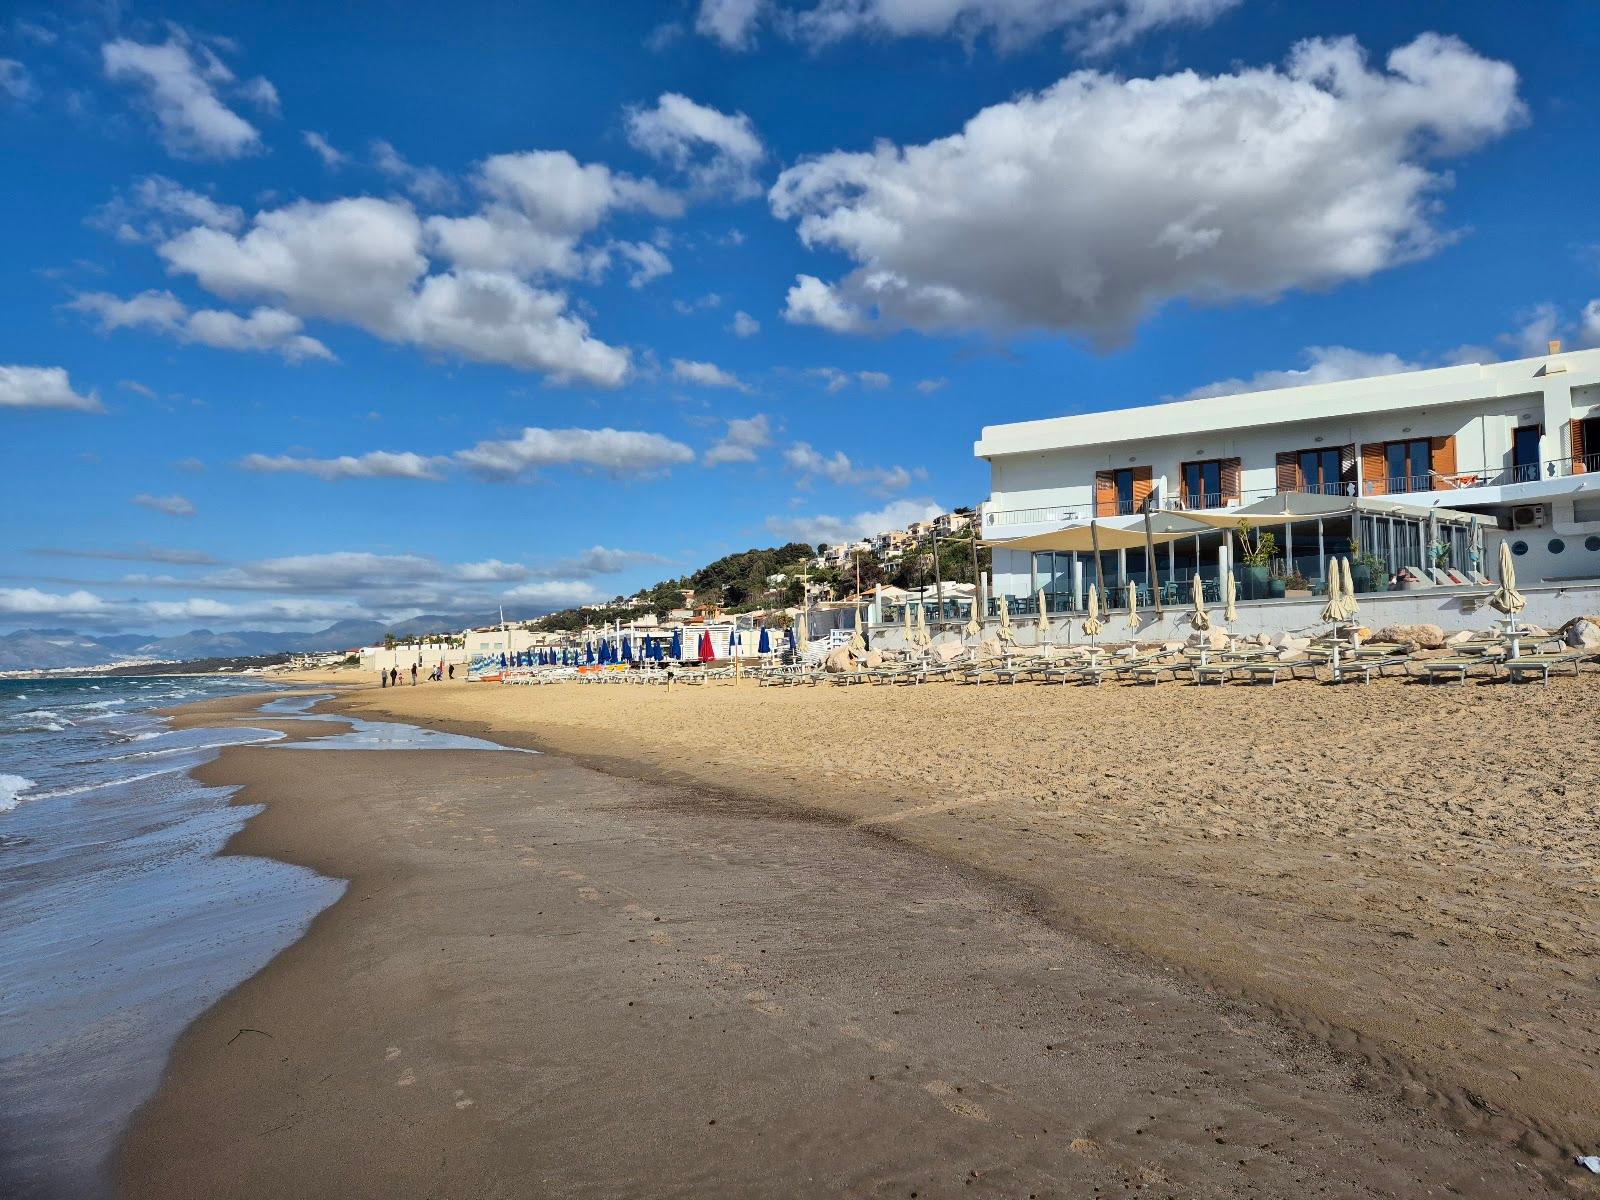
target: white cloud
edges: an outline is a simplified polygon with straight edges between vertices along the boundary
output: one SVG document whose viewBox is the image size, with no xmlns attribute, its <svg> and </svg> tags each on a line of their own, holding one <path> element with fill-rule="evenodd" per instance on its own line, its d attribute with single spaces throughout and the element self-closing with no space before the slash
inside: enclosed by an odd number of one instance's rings
<svg viewBox="0 0 1600 1200">
<path fill-rule="evenodd" d="M 813 544 L 847 544 L 878 532 L 905 527 L 914 522 L 929 520 L 946 510 L 929 498 L 897 500 L 880 509 L 843 517 L 824 515 L 781 518 L 773 517 L 766 522 L 768 530 L 776 535 Z"/>
<path fill-rule="evenodd" d="M 783 318 L 791 323 L 813 325 L 837 333 L 859 332 L 867 328 L 868 324 L 859 308 L 843 299 L 839 290 L 810 275 L 803 274 L 796 276 L 796 283 L 787 292 Z M 780 186 L 784 177 L 780 175 Z"/>
<path fill-rule="evenodd" d="M 577 235 L 594 229 L 612 210 L 639 210 L 662 218 L 682 215 L 683 200 L 651 181 L 616 172 L 601 164 L 582 164 L 566 151 L 535 151 L 492 156 L 480 164 L 475 182 L 479 189 L 500 202 L 511 204 L 546 231 Z"/>
<path fill-rule="evenodd" d="M 65 594 L 49 593 L 31 587 L 27 588 L 0 588 L 0 614 L 19 616 L 65 616 L 102 614 L 110 607 L 107 601 L 92 593 L 82 590 Z"/>
<path fill-rule="evenodd" d="M 1579 335 L 1583 346 L 1600 346 L 1600 298 L 1588 302 L 1582 311 Z"/>
<path fill-rule="evenodd" d="M 123 242 L 161 242 L 181 230 L 195 225 L 233 231 L 245 225 L 245 215 L 242 209 L 218 202 L 206 195 L 186 188 L 161 174 L 141 178 L 124 194 L 119 194 L 92 215 L 89 224 L 112 233 Z"/>
<path fill-rule="evenodd" d="M 871 370 L 857 371 L 856 377 L 863 387 L 876 390 L 888 387 L 891 382 L 891 376 L 886 372 Z"/>
<path fill-rule="evenodd" d="M 1248 378 L 1231 378 L 1196 387 L 1178 399 L 1194 399 L 1333 382 L 1352 379 L 1401 373 L 1422 369 L 1422 364 L 1407 361 L 1392 353 L 1371 353 L 1340 346 L 1311 346 L 1304 351 L 1307 367 L 1298 369 L 1264 370 Z"/>
<path fill-rule="evenodd" d="M 1189 72 L 1133 81 L 1081 70 L 1045 90 L 982 110 L 954 135 L 921 145 L 825 154 L 785 170 L 769 195 L 774 214 L 794 221 L 806 246 L 843 251 L 858 267 L 836 283 L 800 275 L 784 316 L 838 331 L 906 327 L 927 331 L 1051 329 L 1083 334 L 1103 344 L 1125 339 L 1143 315 L 1176 298 L 1211 303 L 1241 298 L 1270 299 L 1289 289 L 1328 287 L 1433 253 L 1451 237 L 1436 226 L 1433 194 L 1450 181 L 1429 162 L 1469 150 L 1511 129 L 1523 116 L 1514 68 L 1482 57 L 1455 39 L 1427 33 L 1389 54 L 1385 70 L 1373 70 L 1353 39 L 1307 41 L 1296 46 L 1285 68 L 1249 68 L 1211 77 Z"/>
<path fill-rule="evenodd" d="M 132 497 L 131 503 L 168 515 L 179 517 L 191 517 L 195 515 L 196 509 L 191 501 L 179 494 L 160 496 L 144 493 Z"/>
<path fill-rule="evenodd" d="M 163 45 L 147 45 L 123 38 L 101 46 L 103 67 L 107 79 L 137 87 L 160 128 L 166 149 L 175 156 L 232 159 L 257 151 L 261 145 L 258 130 L 226 105 L 217 90 L 234 82 L 233 74 L 212 52 L 175 29 Z"/>
<path fill-rule="evenodd" d="M 594 603 L 606 598 L 605 594 L 586 581 L 572 580 L 547 580 L 523 583 L 504 592 L 505 600 L 530 602 L 555 608 L 562 608 L 585 603 Z"/>
<path fill-rule="evenodd" d="M 374 167 L 393 180 L 409 194 L 423 203 L 436 206 L 452 203 L 459 197 L 459 190 L 454 182 L 441 171 L 433 167 L 417 167 L 406 160 L 392 144 L 380 139 L 372 142 L 371 149 Z"/>
<path fill-rule="evenodd" d="M 32 553 L 51 557 L 74 558 L 109 561 L 148 562 L 181 565 L 212 565 L 218 562 L 215 558 L 203 552 L 156 546 L 145 543 L 139 543 L 128 549 L 78 549 L 47 547 L 35 549 Z"/>
<path fill-rule="evenodd" d="M 733 319 L 728 327 L 729 332 L 733 333 L 736 337 L 747 338 L 759 333 L 761 326 L 759 321 L 742 310 L 735 312 Z"/>
<path fill-rule="evenodd" d="M 836 394 L 855 382 L 866 388 L 877 390 L 887 387 L 891 381 L 891 377 L 885 372 L 869 370 L 849 372 L 830 366 L 807 368 L 804 375 L 825 381 L 828 394 Z"/>
<path fill-rule="evenodd" d="M 0 365 L 0 409 L 9 408 L 17 409 L 28 408 L 104 412 L 97 392 L 79 393 L 72 388 L 66 368 L 11 365 Z"/>
<path fill-rule="evenodd" d="M 901 466 L 883 467 L 865 467 L 857 465 L 842 451 L 837 451 L 831 456 L 824 456 L 807 442 L 797 442 L 784 453 L 785 464 L 805 477 L 820 476 L 839 486 L 854 486 L 882 492 L 902 490 L 911 483 L 914 474 Z"/>
<path fill-rule="evenodd" d="M 737 377 L 712 363 L 674 358 L 671 362 L 671 369 L 673 378 L 682 382 L 709 387 L 749 390 Z"/>
<path fill-rule="evenodd" d="M 308 130 L 302 132 L 303 141 L 319 158 L 323 166 L 329 169 L 338 169 L 348 161 L 348 156 L 333 146 L 326 136 L 318 132 Z"/>
<path fill-rule="evenodd" d="M 737 462 L 752 462 L 757 459 L 759 450 L 771 444 L 771 431 L 769 418 L 763 413 L 749 418 L 729 419 L 725 435 L 704 452 L 703 462 L 708 466 Z"/>
<path fill-rule="evenodd" d="M 930 395 L 938 391 L 947 385 L 948 380 L 942 377 L 919 380 L 915 385 L 917 391 L 925 395 Z"/>
<path fill-rule="evenodd" d="M 620 385 L 630 371 L 628 353 L 591 337 L 586 323 L 568 311 L 564 293 L 540 289 L 504 271 L 464 269 L 429 275 L 423 248 L 423 227 L 415 212 L 405 203 L 364 197 L 319 204 L 304 201 L 257 214 L 248 232 L 238 236 L 216 229 L 194 228 L 163 244 L 158 251 L 174 272 L 193 275 L 205 289 L 227 298 L 264 298 L 297 315 L 348 321 L 383 339 L 546 374 L 556 381 L 578 380 L 604 386 Z"/>
<path fill-rule="evenodd" d="M 477 474 L 488 479 L 506 480 L 529 476 L 540 469 L 553 466 L 573 466 L 597 468 L 616 475 L 647 474 L 695 461 L 692 448 L 655 433 L 612 429 L 551 429 L 528 427 L 517 439 L 482 441 L 470 449 L 457 452 L 455 458 Z"/>
<path fill-rule="evenodd" d="M 725 193 L 739 199 L 757 195 L 761 189 L 754 172 L 767 153 L 749 118 L 743 113 L 728 114 L 695 102 L 678 93 L 662 93 L 653 109 L 631 109 L 628 116 L 628 137 L 634 146 L 686 175 L 697 192 L 708 195 Z"/>
<path fill-rule="evenodd" d="M 191 312 L 172 292 L 150 290 L 124 300 L 107 293 L 83 293 L 75 297 L 69 307 L 97 316 L 103 332 L 123 328 L 144 328 L 164 333 L 186 343 L 197 343 L 222 349 L 276 352 L 291 363 L 311 359 L 334 360 L 334 355 L 322 342 L 303 333 L 304 323 L 297 317 L 274 307 L 260 306 L 245 315 L 223 310 L 205 309 Z"/>
<path fill-rule="evenodd" d="M 628 281 L 630 287 L 638 289 L 655 279 L 672 272 L 672 264 L 662 252 L 651 244 L 642 242 L 614 242 L 610 247 L 634 266 Z"/>
<path fill-rule="evenodd" d="M 14 59 L 0 58 L 0 94 L 12 101 L 20 104 L 31 100 L 36 94 L 36 88 L 29 72 L 23 63 Z"/>
<path fill-rule="evenodd" d="M 278 115 L 281 108 L 280 97 L 274 85 L 266 78 L 258 76 L 246 82 L 240 89 L 240 95 L 253 104 L 262 112 L 271 116 Z"/>
<path fill-rule="evenodd" d="M 753 44 L 757 22 L 765 6 L 764 0 L 701 0 L 695 23 L 696 31 L 717 41 L 729 49 L 745 49 Z"/>
<path fill-rule="evenodd" d="M 331 458 L 299 458 L 287 455 L 250 454 L 240 461 L 242 469 L 262 473 L 296 473 L 309 475 L 326 480 L 369 478 L 389 478 L 436 481 L 443 478 L 438 469 L 444 460 L 408 452 L 370 451 L 357 456 L 348 455 Z"/>
</svg>

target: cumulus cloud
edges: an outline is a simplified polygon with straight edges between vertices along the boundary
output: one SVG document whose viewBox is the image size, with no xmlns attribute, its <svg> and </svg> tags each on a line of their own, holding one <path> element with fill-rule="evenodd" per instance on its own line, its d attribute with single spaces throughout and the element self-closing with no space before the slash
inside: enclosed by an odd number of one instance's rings
<svg viewBox="0 0 1600 1200">
<path fill-rule="evenodd" d="M 740 338 L 747 338 L 759 333 L 761 326 L 759 321 L 742 310 L 735 312 L 733 319 L 728 327 L 728 331 Z"/>
<path fill-rule="evenodd" d="M 595 603 L 605 599 L 606 595 L 589 582 L 574 580 L 541 580 L 521 584 L 506 591 L 503 597 L 509 601 L 529 602 L 554 609 L 563 608 L 586 603 Z"/>
<path fill-rule="evenodd" d="M 32 99 L 37 93 L 30 73 L 22 62 L 8 58 L 0 58 L 0 95 L 18 104 L 24 103 Z"/>
<path fill-rule="evenodd" d="M 289 473 L 304 474 L 329 481 L 349 479 L 384 478 L 436 481 L 442 479 L 439 468 L 445 460 L 409 452 L 372 451 L 356 456 L 347 455 L 330 458 L 309 458 L 280 455 L 249 454 L 238 464 L 245 470 L 261 473 Z"/>
<path fill-rule="evenodd" d="M 754 44 L 757 23 L 765 6 L 764 0 L 701 0 L 696 16 L 695 27 L 697 32 L 713 39 L 730 49 L 745 49 Z"/>
<path fill-rule="evenodd" d="M 15 616 L 94 616 L 106 612 L 110 606 L 106 600 L 88 591 L 80 590 L 65 594 L 45 592 L 35 588 L 8 588 L 0 588 L 0 614 Z"/>
<path fill-rule="evenodd" d="M 843 390 L 853 382 L 870 389 L 883 389 L 891 383 L 891 377 L 885 372 L 869 370 L 862 370 L 851 372 L 829 366 L 809 368 L 803 373 L 807 376 L 823 381 L 829 394 L 835 394 Z"/>
<path fill-rule="evenodd" d="M 672 271 L 671 261 L 655 246 L 644 242 L 613 242 L 612 249 L 633 266 L 628 282 L 630 287 L 637 289 Z"/>
<path fill-rule="evenodd" d="M 234 84 L 234 75 L 211 50 L 174 28 L 169 40 L 162 45 L 144 44 L 124 38 L 102 45 L 102 66 L 107 79 L 135 88 L 157 124 L 167 151 L 179 157 L 234 159 L 254 152 L 260 148 L 259 130 L 225 104 L 218 93 Z M 259 97 L 260 85 L 254 82 L 244 90 Z"/>
<path fill-rule="evenodd" d="M 855 464 L 843 451 L 837 451 L 831 456 L 825 456 L 807 442 L 798 442 L 785 451 L 784 458 L 787 465 L 805 478 L 822 477 L 837 485 L 860 487 L 881 492 L 902 490 L 911 484 L 913 473 L 898 465 L 889 467 L 866 467 Z"/>
<path fill-rule="evenodd" d="M 940 390 L 947 385 L 948 380 L 942 377 L 919 380 L 915 385 L 917 391 L 925 395 L 930 395 Z"/>
<path fill-rule="evenodd" d="M 0 365 L 0 408 L 28 408 L 104 412 L 103 407 L 96 392 L 78 393 L 71 385 L 66 368 L 11 365 Z"/>
<path fill-rule="evenodd" d="M 769 518 L 765 525 L 775 535 L 812 544 L 847 544 L 879 532 L 904 527 L 914 522 L 929 520 L 947 510 L 927 498 L 897 500 L 880 509 L 842 517 L 827 515 Z"/>
<path fill-rule="evenodd" d="M 261 305 L 245 316 L 226 310 L 206 309 L 191 311 L 171 292 L 150 290 L 124 300 L 107 293 L 82 293 L 75 297 L 70 307 L 97 317 L 102 331 L 130 328 L 147 328 L 173 337 L 180 341 L 225 349 L 275 352 L 292 363 L 310 359 L 333 360 L 335 356 L 322 342 L 303 333 L 304 323 L 289 312 Z"/>
<path fill-rule="evenodd" d="M 320 317 L 352 323 L 383 339 L 521 369 L 541 371 L 557 382 L 575 380 L 606 386 L 620 385 L 630 371 L 628 353 L 590 336 L 586 322 L 568 311 L 566 294 L 537 287 L 505 270 L 458 269 L 429 275 L 422 222 L 409 204 L 362 196 L 321 203 L 304 201 L 257 214 L 246 233 L 195 227 L 161 245 L 158 251 L 173 272 L 192 275 L 206 290 L 229 299 L 263 299 L 300 317 Z"/>
<path fill-rule="evenodd" d="M 771 444 L 771 430 L 769 418 L 764 414 L 757 414 L 749 418 L 729 419 L 724 436 L 706 450 L 702 461 L 708 466 L 739 462 L 754 462 L 758 456 L 758 451 Z"/>
<path fill-rule="evenodd" d="M 737 377 L 712 363 L 674 358 L 671 362 L 672 377 L 678 381 L 708 387 L 749 390 Z"/>
<path fill-rule="evenodd" d="M 159 495 L 141 493 L 132 497 L 131 503 L 168 515 L 179 517 L 193 517 L 197 510 L 191 501 L 179 494 Z"/>
<path fill-rule="evenodd" d="M 150 175 L 139 180 L 127 191 L 116 196 L 92 215 L 88 223 L 111 233 L 122 241 L 132 243 L 162 241 L 182 230 L 196 225 L 217 229 L 237 230 L 245 224 L 243 209 L 219 202 L 206 195 L 187 188 L 164 176 Z"/>
<path fill-rule="evenodd" d="M 336 148 L 324 134 L 308 130 L 302 132 L 302 138 L 306 146 L 314 152 L 324 167 L 331 170 L 341 168 L 348 160 L 348 155 Z"/>
<path fill-rule="evenodd" d="M 455 182 L 435 167 L 419 167 L 406 160 L 393 145 L 380 139 L 372 142 L 371 150 L 374 166 L 414 198 L 423 203 L 434 206 L 448 205 L 459 198 L 459 190 Z"/>
<path fill-rule="evenodd" d="M 695 461 L 693 449 L 656 433 L 612 429 L 552 429 L 529 427 L 516 439 L 483 441 L 469 449 L 457 452 L 454 457 L 476 475 L 493 480 L 525 479 L 544 467 L 574 466 L 598 469 L 614 475 L 646 475 Z"/>
<path fill-rule="evenodd" d="M 825 154 L 784 170 L 769 195 L 774 215 L 794 222 L 806 246 L 841 251 L 858 265 L 836 282 L 802 274 L 789 294 L 785 318 L 841 332 L 903 327 L 927 331 L 1050 329 L 1084 335 L 1103 345 L 1123 341 L 1145 314 L 1177 298 L 1209 303 L 1274 297 L 1288 290 L 1329 287 L 1434 253 L 1452 237 L 1437 226 L 1435 194 L 1450 180 L 1433 162 L 1466 152 L 1512 129 L 1524 116 L 1513 67 L 1483 57 L 1455 38 L 1425 34 L 1389 54 L 1384 69 L 1374 69 L 1354 39 L 1302 41 L 1283 68 L 1246 68 L 1210 77 L 1191 72 L 1131 81 L 1094 71 L 1078 71 L 1047 89 L 981 110 L 959 133 L 921 145 L 878 144 L 871 152 Z"/>
<path fill-rule="evenodd" d="M 687 176 L 693 188 L 701 194 L 727 194 L 739 199 L 758 195 L 761 189 L 754 172 L 766 156 L 765 148 L 750 119 L 743 113 L 729 114 L 695 102 L 679 93 L 662 93 L 653 109 L 631 109 L 628 118 L 628 139 L 636 147 Z"/>
<path fill-rule="evenodd" d="M 1261 371 L 1247 378 L 1230 378 L 1196 387 L 1176 399 L 1195 399 L 1401 373 L 1422 369 L 1422 364 L 1408 361 L 1393 353 L 1371 353 L 1340 346 L 1310 346 L 1303 352 L 1307 364 L 1304 368 Z"/>
</svg>

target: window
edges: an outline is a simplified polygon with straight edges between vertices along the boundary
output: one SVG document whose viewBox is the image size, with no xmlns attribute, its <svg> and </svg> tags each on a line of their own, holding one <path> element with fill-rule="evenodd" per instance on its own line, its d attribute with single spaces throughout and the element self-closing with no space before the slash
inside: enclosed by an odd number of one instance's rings
<svg viewBox="0 0 1600 1200">
<path fill-rule="evenodd" d="M 1431 490 L 1431 441 L 1423 438 L 1385 443 L 1385 457 L 1388 491 L 1394 493 Z"/>
<path fill-rule="evenodd" d="M 1540 470 L 1540 450 L 1539 445 L 1541 429 L 1538 425 L 1517 427 L 1513 434 L 1512 461 L 1512 482 L 1526 482 L 1538 480 Z"/>
<path fill-rule="evenodd" d="M 1585 549 L 1591 552 L 1600 551 L 1600 536 L 1591 535 L 1585 538 Z"/>
<path fill-rule="evenodd" d="M 1522 540 L 1518 540 L 1512 543 L 1511 548 L 1513 555 L 1520 557 L 1526 555 L 1529 549 L 1528 543 Z"/>
<path fill-rule="evenodd" d="M 1214 508 L 1222 506 L 1222 460 L 1206 460 L 1182 464 L 1183 476 L 1183 497 L 1185 505 L 1192 508 Z"/>
<path fill-rule="evenodd" d="M 1548 551 L 1553 555 L 1558 555 L 1564 552 L 1565 548 L 1565 544 L 1563 540 L 1559 538 L 1552 538 L 1547 544 Z"/>
<path fill-rule="evenodd" d="M 1341 455 L 1338 448 L 1302 450 L 1297 455 L 1301 489 L 1306 492 L 1325 494 L 1341 494 L 1342 488 Z"/>
<path fill-rule="evenodd" d="M 1113 482 L 1117 514 L 1130 514 L 1134 507 L 1134 472 L 1130 469 L 1119 469 L 1113 472 Z"/>
<path fill-rule="evenodd" d="M 1152 469 L 1148 465 L 1128 468 L 1116 468 L 1098 471 L 1095 478 L 1095 514 L 1101 518 L 1135 513 L 1152 491 Z"/>
</svg>

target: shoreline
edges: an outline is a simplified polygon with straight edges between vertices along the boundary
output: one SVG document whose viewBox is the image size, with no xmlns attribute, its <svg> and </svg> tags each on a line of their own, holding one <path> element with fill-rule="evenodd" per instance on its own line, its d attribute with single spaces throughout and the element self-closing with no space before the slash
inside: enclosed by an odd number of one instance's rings
<svg viewBox="0 0 1600 1200">
<path fill-rule="evenodd" d="M 1591 748 L 1568 745 L 1560 762 L 1522 753 L 1539 775 L 1503 808 L 1456 779 L 1415 805 L 1392 796 L 1321 822 L 1295 805 L 1287 828 L 1303 838 L 1307 824 L 1328 843 L 1286 844 L 1280 831 L 1254 836 L 1218 790 L 1198 823 L 1181 813 L 1133 838 L 1094 814 L 1017 802 L 992 785 L 939 794 L 948 769 L 907 775 L 853 761 L 870 742 L 850 726 L 866 719 L 903 732 L 904 690 L 823 691 L 824 700 L 748 688 L 660 690 L 560 686 L 508 689 L 458 683 L 386 690 L 356 685 L 322 707 L 359 715 L 379 714 L 554 753 L 616 777 L 686 786 L 738 802 L 750 798 L 871 831 L 967 866 L 1027 898 L 1051 925 L 1171 971 L 1220 996 L 1263 1007 L 1279 1021 L 1345 1056 L 1364 1083 L 1436 1119 L 1510 1146 L 1559 1173 L 1600 1140 L 1600 1115 L 1587 1100 L 1600 1082 L 1600 1029 L 1582 1014 L 1594 1014 L 1591 931 L 1600 913 L 1591 865 L 1600 861 L 1593 825 L 1567 833 L 1585 802 L 1566 798 L 1562 780 L 1582 778 Z M 1465 704 L 1446 690 L 1387 687 L 1299 692 L 1295 720 L 1310 738 L 1344 706 L 1369 734 L 1424 740 L 1431 719 L 1458 721 L 1488 703 L 1534 722 L 1564 712 L 1569 725 L 1597 698 L 1588 679 L 1544 692 L 1503 688 Z M 769 752 L 739 724 L 725 746 L 698 734 L 752 716 L 783 739 L 794 722 L 825 715 L 818 706 L 845 710 L 825 732 L 857 740 L 839 750 L 846 769 L 818 777 L 793 755 Z M 916 716 L 943 729 L 991 690 L 918 688 Z M 1185 724 L 1292 691 L 1216 689 L 1223 696 L 1186 697 Z M 1049 689 L 1044 696 L 1105 708 L 1108 689 Z M 1464 808 L 1460 828 L 1431 837 L 1431 824 Z M 1001 694 L 1029 713 L 1042 701 L 1017 688 Z M 1110 801 L 1112 789 L 1090 782 L 1092 799 Z M 1567 878 L 1539 878 L 1564 860 Z M 1491 862 L 1496 840 L 1504 844 L 1505 864 Z M 1532 813 L 1547 792 L 1556 807 Z"/>
<path fill-rule="evenodd" d="M 560 757 L 444 751 L 300 751 L 240 746 L 197 771 L 202 780 L 239 786 L 234 803 L 265 805 L 223 852 L 271 855 L 350 882 L 300 939 L 193 1023 L 173 1053 L 161 1088 L 124 1139 L 118 1172 L 127 1196 L 282 1195 L 490 1194 L 497 1179 L 541 1179 L 562 1195 L 651 1193 L 647 1179 L 683 1177 L 693 1195 L 792 1194 L 824 1131 L 834 1140 L 818 1162 L 851 1159 L 874 1180 L 938 1189 L 936 1175 L 972 1158 L 967 1186 L 1007 1163 L 996 1179 L 1064 1195 L 1141 1179 L 1222 1196 L 1249 1178 L 1275 1196 L 1338 1177 L 1351 1195 L 1409 1195 L 1448 1178 L 1467 1195 L 1544 1195 L 1539 1176 L 1475 1143 L 1415 1121 L 1349 1085 L 1347 1067 L 1239 1006 L 1204 997 L 1142 965 L 1039 924 L 1016 888 L 995 890 L 988 873 L 765 798 L 736 803 L 675 784 L 633 784 Z M 920 977 L 890 1018 L 878 1005 L 902 986 L 891 973 L 851 1002 L 861 969 L 818 978 L 817 954 L 856 956 L 858 938 Z M 1029 1059 L 1005 1076 L 1017 1037 L 1004 1022 L 982 1032 L 1020 988 L 1048 990 L 1016 1010 Z M 928 1076 L 886 1098 L 861 1086 L 864 1054 L 883 1070 Z M 1070 1058 L 1035 1062 L 1058 1005 L 1073 1018 L 1049 1037 L 1077 1041 Z M 740 1039 L 727 1066 L 711 1069 L 698 1056 L 729 1054 L 729 1040 L 698 1041 L 696 1014 Z M 723 897 L 741 916 L 730 926 L 710 898 L 740 872 L 766 881 Z M 801 890 L 776 914 L 751 913 L 772 882 Z M 811 943 L 808 926 L 843 914 L 854 934 Z M 808 875 L 841 871 L 856 886 L 812 895 Z M 970 1012 L 986 974 L 1025 973 Z M 675 1110 L 720 1106 L 724 1135 Z M 788 1100 L 819 1088 L 845 1110 Z M 1021 966 L 996 965 L 1009 942 L 1022 947 Z M 899 1150 L 872 1134 L 904 1123 Z M 700 872 L 685 913 L 682 872 Z M 180 718 L 215 723 L 229 704 Z M 770 878 L 771 859 L 809 863 Z M 533 1110 L 538 1120 L 516 1139 L 505 1134 Z M 1072 1139 L 1045 1136 L 1051 1123 L 1076 1126 Z M 645 1076 L 618 1044 L 656 1063 Z M 919 976 L 943 967 L 957 976 L 941 984 Z M 735 1081 L 756 1063 L 757 1092 Z M 1127 1058 L 1130 1035 L 1147 1051 Z M 418 1113 L 424 1094 L 442 1106 Z M 635 1124 L 615 1129 L 618 1108 Z M 344 709 L 348 694 L 317 710 Z"/>
</svg>

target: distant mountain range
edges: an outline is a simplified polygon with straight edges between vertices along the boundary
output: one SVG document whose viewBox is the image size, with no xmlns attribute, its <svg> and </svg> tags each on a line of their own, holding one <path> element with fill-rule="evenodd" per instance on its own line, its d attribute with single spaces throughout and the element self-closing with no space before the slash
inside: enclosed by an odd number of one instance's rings
<svg viewBox="0 0 1600 1200">
<path fill-rule="evenodd" d="M 139 633 L 91 634 L 59 629 L 28 629 L 0 636 L 0 671 L 45 670 L 119 665 L 126 662 L 155 660 L 181 662 L 201 659 L 246 657 L 284 653 L 341 650 L 381 642 L 387 634 L 403 637 L 490 624 L 500 620 L 497 614 L 473 616 L 424 615 L 390 625 L 377 621 L 343 620 L 315 632 L 234 631 L 221 633 L 202 629 L 165 637 Z M 541 614 L 506 614 L 506 620 L 523 621 Z"/>
</svg>

